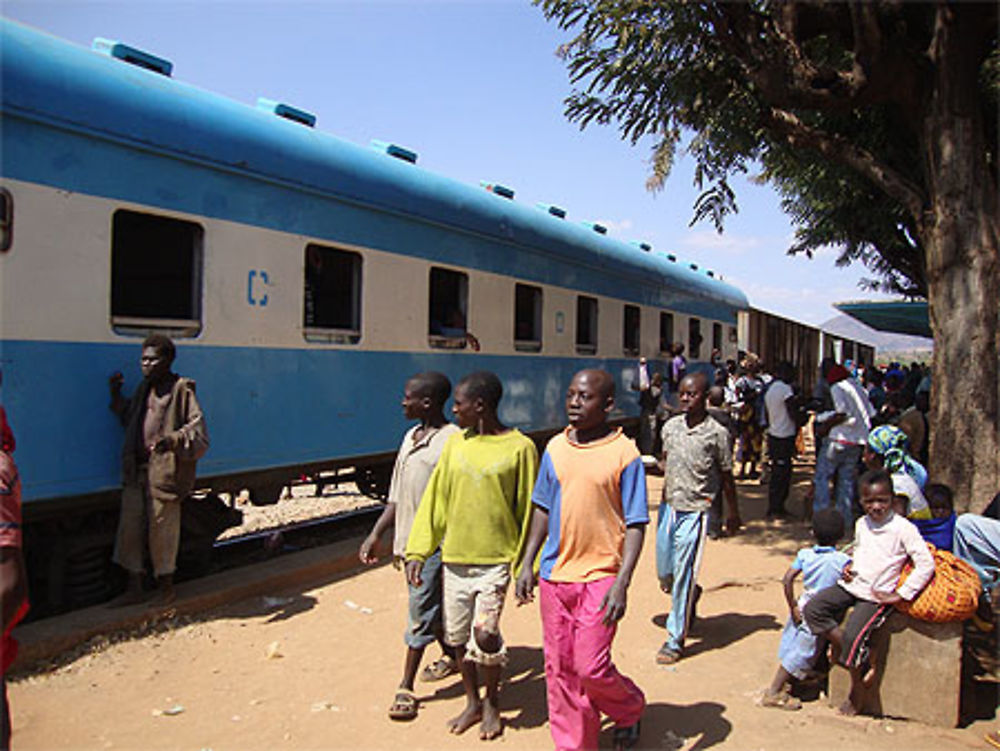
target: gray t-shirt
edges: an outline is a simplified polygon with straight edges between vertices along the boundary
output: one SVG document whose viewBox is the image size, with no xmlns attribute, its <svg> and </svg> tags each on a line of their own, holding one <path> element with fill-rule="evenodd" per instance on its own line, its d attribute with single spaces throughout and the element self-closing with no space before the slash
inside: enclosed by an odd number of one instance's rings
<svg viewBox="0 0 1000 751">
<path fill-rule="evenodd" d="M 721 487 L 723 473 L 732 471 L 732 453 L 730 449 L 728 431 L 708 415 L 700 423 L 691 428 L 687 426 L 686 418 L 682 413 L 667 421 L 662 430 L 665 464 L 663 492 L 663 501 L 678 511 L 706 511 Z"/>
<path fill-rule="evenodd" d="M 395 463 L 389 489 L 388 502 L 396 505 L 393 554 L 398 557 L 404 557 L 407 542 L 416 512 L 425 488 L 442 452 L 445 443 L 450 436 L 460 430 L 456 425 L 449 423 L 439 428 L 430 430 L 422 436 L 421 440 L 414 442 L 413 437 L 419 426 L 412 426 L 404 436 Z"/>
</svg>

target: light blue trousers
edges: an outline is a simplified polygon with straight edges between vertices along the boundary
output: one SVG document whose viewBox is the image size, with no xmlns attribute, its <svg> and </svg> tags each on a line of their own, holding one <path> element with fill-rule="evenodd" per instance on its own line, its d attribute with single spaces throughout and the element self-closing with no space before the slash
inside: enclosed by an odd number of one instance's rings
<svg viewBox="0 0 1000 751">
<path fill-rule="evenodd" d="M 831 502 L 830 491 L 830 480 L 835 477 L 835 507 L 843 516 L 846 534 L 850 536 L 853 532 L 854 517 L 853 505 L 858 468 L 858 463 L 861 457 L 863 447 L 859 445 L 847 445 L 824 439 L 817 457 L 814 479 L 814 489 L 813 512 L 830 507 Z"/>
<path fill-rule="evenodd" d="M 988 587 L 1000 579 L 1000 521 L 976 514 L 967 513 L 959 515 L 956 521 L 954 533 L 954 554 L 972 565 L 980 576 L 984 586 Z"/>
<path fill-rule="evenodd" d="M 679 652 L 682 648 L 689 626 L 697 574 L 701 563 L 708 523 L 708 512 L 693 512 L 676 511 L 668 504 L 660 504 L 656 542 L 657 573 L 662 589 L 670 589 L 672 602 L 666 624 L 668 648 Z"/>
</svg>

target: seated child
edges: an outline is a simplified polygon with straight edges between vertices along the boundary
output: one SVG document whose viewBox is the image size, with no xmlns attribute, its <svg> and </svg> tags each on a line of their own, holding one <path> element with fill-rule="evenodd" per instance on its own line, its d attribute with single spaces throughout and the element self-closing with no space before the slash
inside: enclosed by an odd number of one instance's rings
<svg viewBox="0 0 1000 751">
<path fill-rule="evenodd" d="M 853 559 L 845 567 L 837 583 L 820 591 L 805 605 L 803 616 L 810 631 L 829 640 L 837 660 L 849 670 L 851 679 L 850 695 L 840 709 L 843 714 L 855 714 L 861 709 L 865 689 L 873 685 L 876 675 L 870 656 L 870 639 L 891 612 L 894 603 L 913 599 L 930 580 L 934 572 L 934 560 L 913 523 L 892 511 L 893 487 L 890 474 L 881 468 L 867 472 L 858 481 L 860 500 L 866 515 L 856 521 Z M 915 568 L 903 584 L 899 586 L 899 576 L 907 559 L 912 559 Z M 840 622 L 853 605 L 853 610 L 842 628 Z"/>
<path fill-rule="evenodd" d="M 784 576 L 782 583 L 790 615 L 783 631 L 779 648 L 779 667 L 761 702 L 762 706 L 793 710 L 801 708 L 801 703 L 784 689 L 790 679 L 804 680 L 813 667 L 820 652 L 819 640 L 803 622 L 802 609 L 815 593 L 836 583 L 843 569 L 850 559 L 846 554 L 837 551 L 834 545 L 844 534 L 844 520 L 840 513 L 831 507 L 817 511 L 813 518 L 813 532 L 817 545 L 800 550 Z M 799 574 L 803 575 L 803 592 L 796 601 L 792 585 Z"/>
<path fill-rule="evenodd" d="M 453 411 L 461 431 L 448 438 L 418 506 L 405 550 L 407 578 L 412 585 L 421 586 L 425 563 L 440 546 L 443 569 L 443 607 L 445 642 L 455 648 L 466 696 L 465 710 L 447 723 L 451 733 L 460 734 L 479 722 L 481 740 L 499 738 L 503 728 L 498 705 L 500 672 L 508 656 L 498 625 L 511 575 L 511 564 L 519 560 L 527 532 L 538 459 L 534 443 L 522 433 L 501 423 L 496 412 L 504 390 L 497 375 L 484 371 L 467 375 L 454 390 Z M 485 684 L 485 697 L 480 698 L 479 679 Z"/>
<path fill-rule="evenodd" d="M 946 485 L 938 483 L 927 484 L 924 492 L 929 506 L 932 519 L 913 519 L 914 523 L 924 539 L 942 550 L 952 551 L 956 518 L 953 505 L 953 495 L 951 489 Z"/>
</svg>

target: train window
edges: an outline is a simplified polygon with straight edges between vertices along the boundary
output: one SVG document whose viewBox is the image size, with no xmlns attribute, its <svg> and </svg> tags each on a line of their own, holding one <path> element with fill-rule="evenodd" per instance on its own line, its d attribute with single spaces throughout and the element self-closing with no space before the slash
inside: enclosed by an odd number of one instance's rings
<svg viewBox="0 0 1000 751">
<path fill-rule="evenodd" d="M 668 354 L 672 352 L 672 347 L 674 340 L 674 318 L 672 313 L 664 312 L 660 311 L 660 318 L 659 350 L 661 354 Z"/>
<path fill-rule="evenodd" d="M 311 244 L 305 248 L 304 296 L 303 325 L 305 338 L 310 341 L 319 341 L 346 344 L 354 344 L 360 340 L 361 328 L 361 295 L 362 259 L 359 253 Z"/>
<path fill-rule="evenodd" d="M 152 329 L 167 330 L 177 336 L 195 336 L 201 329 L 201 280 L 203 229 L 198 224 L 169 217 L 118 209 L 113 216 L 111 272 L 111 320 L 115 332 L 140 334 Z"/>
<path fill-rule="evenodd" d="M 721 353 L 723 346 L 723 331 L 722 324 L 718 323 L 713 323 L 712 336 L 712 343 L 713 349 L 717 350 Z"/>
<path fill-rule="evenodd" d="M 0 188 L 0 252 L 7 252 L 12 247 L 13 233 L 13 200 L 11 195 L 7 189 Z"/>
<path fill-rule="evenodd" d="M 689 359 L 695 360 L 700 359 L 700 347 L 703 339 L 700 330 L 700 319 L 692 316 L 689 320 L 688 352 Z"/>
<path fill-rule="evenodd" d="M 542 289 L 538 287 L 524 284 L 515 284 L 515 307 L 514 338 L 515 348 L 519 351 L 540 351 L 542 342 Z"/>
<path fill-rule="evenodd" d="M 623 327 L 623 346 L 624 354 L 630 356 L 635 356 L 639 354 L 640 330 L 640 311 L 639 307 L 625 304 L 624 308 Z"/>
<path fill-rule="evenodd" d="M 593 354 L 597 353 L 598 311 L 598 303 L 597 299 L 585 296 L 578 296 L 577 303 L 576 350 L 580 354 Z"/>
<path fill-rule="evenodd" d="M 466 348 L 466 327 L 468 308 L 468 276 L 463 273 L 443 268 L 431 267 L 430 274 L 429 314 L 429 343 L 431 347 L 454 349 Z"/>
</svg>

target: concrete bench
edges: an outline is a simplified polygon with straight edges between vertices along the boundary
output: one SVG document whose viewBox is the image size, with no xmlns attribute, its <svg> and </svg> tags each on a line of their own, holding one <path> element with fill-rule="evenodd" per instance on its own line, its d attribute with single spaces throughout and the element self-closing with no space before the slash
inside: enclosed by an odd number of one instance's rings
<svg viewBox="0 0 1000 751">
<path fill-rule="evenodd" d="M 962 622 L 935 624 L 914 619 L 897 611 L 892 614 L 873 638 L 872 644 L 878 668 L 878 677 L 874 686 L 866 692 L 862 704 L 862 712 L 878 716 L 883 715 L 910 719 L 933 725 L 952 728 L 959 724 L 961 712 L 962 655 Z M 829 699 L 831 707 L 840 707 L 848 697 L 851 677 L 846 669 L 837 665 L 831 670 L 829 678 Z"/>
</svg>

